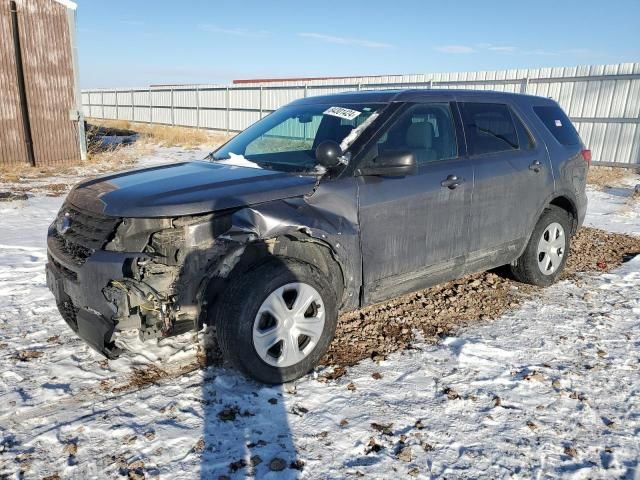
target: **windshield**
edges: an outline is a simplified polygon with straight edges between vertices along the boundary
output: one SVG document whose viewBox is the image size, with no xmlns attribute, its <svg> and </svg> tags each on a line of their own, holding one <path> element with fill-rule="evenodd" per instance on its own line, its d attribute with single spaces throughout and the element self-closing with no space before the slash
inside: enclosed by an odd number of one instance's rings
<svg viewBox="0 0 640 480">
<path fill-rule="evenodd" d="M 387 104 L 368 104 L 294 105 L 281 108 L 251 126 L 212 154 L 213 160 L 236 165 L 295 172 L 323 173 L 324 169 L 316 162 L 315 149 L 323 141 L 332 140 L 341 145 L 346 158 L 349 158 L 348 149 L 355 140 L 375 119 Z"/>
</svg>

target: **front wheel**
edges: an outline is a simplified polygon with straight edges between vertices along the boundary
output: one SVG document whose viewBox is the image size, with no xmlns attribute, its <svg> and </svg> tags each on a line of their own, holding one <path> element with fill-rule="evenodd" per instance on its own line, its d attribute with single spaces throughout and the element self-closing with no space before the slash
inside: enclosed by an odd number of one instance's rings
<svg viewBox="0 0 640 480">
<path fill-rule="evenodd" d="M 566 211 L 556 206 L 549 206 L 542 214 L 530 238 L 528 245 L 523 253 L 511 267 L 512 274 L 519 281 L 538 286 L 548 286 L 555 282 L 563 270 L 569 253 L 571 236 L 570 235 L 570 217 Z"/>
<path fill-rule="evenodd" d="M 259 381 L 271 384 L 279 384 L 299 378 L 315 367 L 327 350 L 335 332 L 337 320 L 337 303 L 334 290 L 323 273 L 310 264 L 290 259 L 275 257 L 264 264 L 238 277 L 232 281 L 216 313 L 217 323 L 216 330 L 219 344 L 223 354 L 235 367 Z"/>
</svg>

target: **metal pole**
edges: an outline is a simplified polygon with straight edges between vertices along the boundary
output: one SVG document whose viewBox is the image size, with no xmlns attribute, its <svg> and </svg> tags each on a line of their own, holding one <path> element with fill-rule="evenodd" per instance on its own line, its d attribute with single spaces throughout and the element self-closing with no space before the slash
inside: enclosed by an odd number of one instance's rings
<svg viewBox="0 0 640 480">
<path fill-rule="evenodd" d="M 263 87 L 264 86 L 260 85 L 259 92 L 259 118 L 262 119 L 263 115 Z"/>
<path fill-rule="evenodd" d="M 197 85 L 195 90 L 196 102 L 196 126 L 199 130 L 200 126 L 200 109 L 199 88 Z"/>
<path fill-rule="evenodd" d="M 101 118 L 105 119 L 104 108 L 104 90 L 101 90 Z"/>
<path fill-rule="evenodd" d="M 87 160 L 87 149 L 85 125 L 85 121 L 82 103 L 82 94 L 80 89 L 79 68 L 76 35 L 76 9 L 67 8 L 67 19 L 72 57 L 72 66 L 74 78 L 74 95 L 76 106 L 80 156 L 82 162 Z M 91 115 L 91 107 L 89 112 Z"/>
<path fill-rule="evenodd" d="M 153 105 L 152 92 L 151 88 L 148 89 L 149 101 L 149 124 L 153 123 Z"/>
<path fill-rule="evenodd" d="M 119 119 L 118 93 L 117 90 L 114 90 L 115 101 L 116 119 Z"/>
<path fill-rule="evenodd" d="M 529 77 L 524 77 L 521 84 L 521 93 L 526 94 L 528 89 L 529 79 Z"/>
<path fill-rule="evenodd" d="M 131 118 L 135 123 L 135 109 L 134 96 L 134 92 L 132 89 L 130 92 L 130 100 L 132 112 Z"/>
<path fill-rule="evenodd" d="M 226 130 L 228 136 L 230 132 L 230 88 L 226 86 Z"/>
<path fill-rule="evenodd" d="M 170 89 L 171 111 L 170 109 L 171 117 L 171 124 L 174 125 L 175 125 L 174 114 L 174 89 L 172 88 Z"/>
</svg>

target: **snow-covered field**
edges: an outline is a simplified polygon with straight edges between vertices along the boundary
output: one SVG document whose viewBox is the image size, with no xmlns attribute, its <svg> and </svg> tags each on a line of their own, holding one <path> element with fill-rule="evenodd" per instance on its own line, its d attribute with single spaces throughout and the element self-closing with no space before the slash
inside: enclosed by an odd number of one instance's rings
<svg viewBox="0 0 640 480">
<path fill-rule="evenodd" d="M 0 231 L 0 472 L 0 478 L 152 478 L 181 479 L 255 476 L 259 478 L 339 478 L 365 476 L 375 478 L 559 478 L 640 478 L 640 256 L 611 273 L 584 277 L 577 283 L 565 281 L 499 319 L 468 328 L 437 345 L 420 343 L 381 362 L 364 361 L 338 380 L 325 382 L 312 375 L 285 387 L 263 387 L 225 368 L 192 369 L 196 348 L 190 335 L 142 348 L 134 338 L 129 345 L 141 351 L 108 363 L 73 335 L 59 315 L 45 284 L 45 231 L 63 199 L 36 195 L 28 200 L 0 203 L 3 227 Z M 587 224 L 624 233 L 640 234 L 640 205 L 622 195 L 629 190 L 592 192 Z M 166 149 L 144 163 L 184 157 L 180 151 Z"/>
</svg>

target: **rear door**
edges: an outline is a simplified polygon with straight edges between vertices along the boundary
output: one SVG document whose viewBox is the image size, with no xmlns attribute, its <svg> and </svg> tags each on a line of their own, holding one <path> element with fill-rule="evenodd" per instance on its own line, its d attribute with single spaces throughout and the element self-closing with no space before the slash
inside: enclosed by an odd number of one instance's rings
<svg viewBox="0 0 640 480">
<path fill-rule="evenodd" d="M 473 173 L 470 163 L 459 155 L 456 126 L 450 102 L 435 100 L 431 103 L 416 104 L 407 108 L 387 131 L 380 136 L 370 158 L 387 150 L 410 150 L 415 154 L 418 164 L 418 174 L 402 177 L 359 176 L 359 210 L 363 264 L 364 303 L 369 304 L 426 286 L 429 282 L 457 276 L 464 266 L 467 223 L 473 185 Z"/>
<path fill-rule="evenodd" d="M 475 96 L 469 98 L 459 97 L 459 107 L 463 123 L 469 156 L 474 170 L 474 188 L 469 225 L 469 250 L 467 262 L 467 270 L 476 270 L 511 262 L 517 256 L 527 240 L 536 216 L 553 190 L 553 178 L 545 146 L 542 141 L 537 141 L 514 107 L 506 102 L 479 102 Z"/>
</svg>

